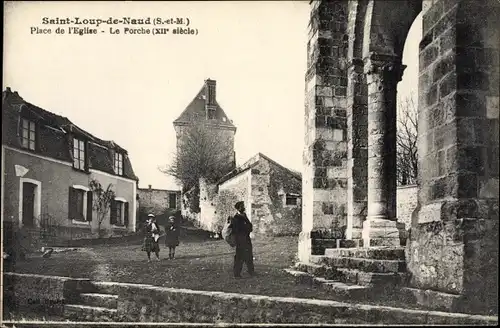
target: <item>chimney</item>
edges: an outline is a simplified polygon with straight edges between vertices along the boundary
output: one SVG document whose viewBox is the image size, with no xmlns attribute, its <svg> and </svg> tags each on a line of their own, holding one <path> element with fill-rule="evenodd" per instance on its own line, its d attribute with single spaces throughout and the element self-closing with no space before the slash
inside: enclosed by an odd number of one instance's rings
<svg viewBox="0 0 500 328">
<path fill-rule="evenodd" d="M 153 189 L 152 188 L 152 185 L 150 183 L 148 186 L 149 190 Z"/>
<path fill-rule="evenodd" d="M 206 119 L 214 119 L 215 117 L 216 103 L 216 81 L 209 78 L 205 82 L 205 103 Z"/>
</svg>

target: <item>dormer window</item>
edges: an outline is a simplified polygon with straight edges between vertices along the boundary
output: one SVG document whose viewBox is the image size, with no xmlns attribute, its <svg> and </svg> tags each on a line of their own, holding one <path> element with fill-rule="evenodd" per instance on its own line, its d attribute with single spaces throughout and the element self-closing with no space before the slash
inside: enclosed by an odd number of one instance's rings
<svg viewBox="0 0 500 328">
<path fill-rule="evenodd" d="M 123 155 L 122 153 L 116 152 L 114 156 L 114 169 L 115 173 L 119 175 L 123 175 Z"/>
<path fill-rule="evenodd" d="M 80 170 L 85 170 L 85 162 L 86 158 L 85 147 L 85 142 L 82 140 L 75 138 L 73 140 L 74 147 L 73 150 L 73 161 L 74 159 L 73 166 L 74 168 Z"/>
<path fill-rule="evenodd" d="M 36 133 L 35 132 L 36 127 L 35 122 L 22 118 L 22 131 L 21 138 L 22 142 L 21 143 L 22 147 L 27 149 L 34 150 L 35 150 L 35 141 L 36 143 L 35 137 Z"/>
</svg>

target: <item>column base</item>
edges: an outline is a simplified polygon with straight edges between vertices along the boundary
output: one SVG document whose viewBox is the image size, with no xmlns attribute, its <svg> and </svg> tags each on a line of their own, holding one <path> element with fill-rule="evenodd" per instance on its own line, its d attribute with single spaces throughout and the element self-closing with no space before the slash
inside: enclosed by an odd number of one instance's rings
<svg viewBox="0 0 500 328">
<path fill-rule="evenodd" d="M 351 240 L 351 239 L 353 240 L 362 239 L 362 228 L 353 228 L 351 229 L 346 231 L 346 239 Z"/>
<path fill-rule="evenodd" d="M 369 218 L 363 222 L 362 238 L 364 247 L 389 246 L 401 246 L 399 226 L 396 221 L 389 220 L 385 219 L 375 218 Z"/>
<path fill-rule="evenodd" d="M 300 262 L 304 263 L 308 263 L 312 254 L 312 245 L 311 234 L 308 230 L 307 232 L 302 231 L 299 235 L 298 248 L 298 258 Z"/>
</svg>

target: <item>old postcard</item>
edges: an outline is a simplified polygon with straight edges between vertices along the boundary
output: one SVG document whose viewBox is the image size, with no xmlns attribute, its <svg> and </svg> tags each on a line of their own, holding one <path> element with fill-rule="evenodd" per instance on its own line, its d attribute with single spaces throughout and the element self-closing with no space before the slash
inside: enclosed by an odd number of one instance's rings
<svg viewBox="0 0 500 328">
<path fill-rule="evenodd" d="M 319 325 L 498 325 L 499 64 L 500 0 L 316 0 L 304 1 L 4 1 L 1 179 L 2 259 L 0 323 L 4 327 L 156 326 Z"/>
</svg>

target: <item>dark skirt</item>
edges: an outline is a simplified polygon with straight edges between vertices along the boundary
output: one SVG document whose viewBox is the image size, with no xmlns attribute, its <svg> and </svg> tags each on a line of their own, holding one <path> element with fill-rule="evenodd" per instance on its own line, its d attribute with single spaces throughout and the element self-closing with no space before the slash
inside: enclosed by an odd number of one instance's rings
<svg viewBox="0 0 500 328">
<path fill-rule="evenodd" d="M 179 235 L 178 231 L 173 231 L 167 230 L 166 233 L 165 241 L 165 245 L 168 247 L 175 247 L 179 245 Z"/>
<path fill-rule="evenodd" d="M 145 237 L 144 240 L 143 247 L 142 245 L 142 250 L 148 252 L 160 252 L 159 243 L 154 241 L 153 237 Z"/>
</svg>

